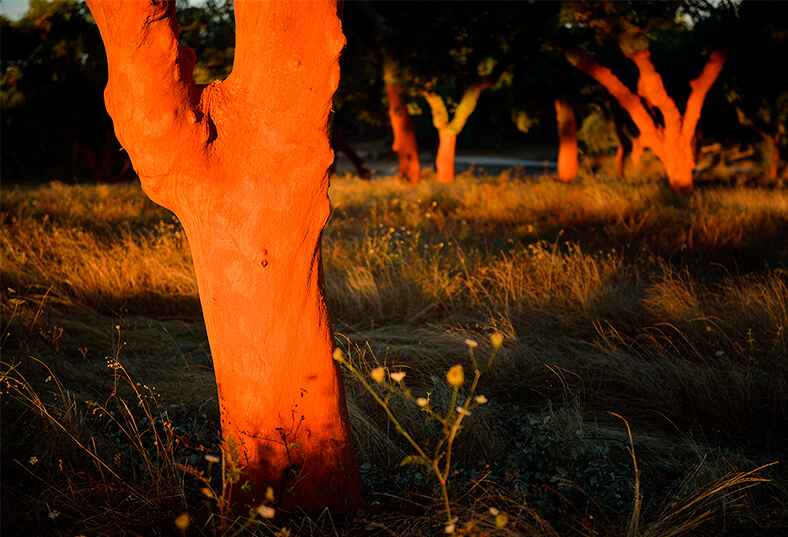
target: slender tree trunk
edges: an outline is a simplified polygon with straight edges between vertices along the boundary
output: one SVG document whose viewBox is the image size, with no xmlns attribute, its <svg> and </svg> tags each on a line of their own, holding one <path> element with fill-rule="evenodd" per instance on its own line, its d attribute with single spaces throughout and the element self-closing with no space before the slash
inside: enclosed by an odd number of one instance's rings
<svg viewBox="0 0 788 537">
<path fill-rule="evenodd" d="M 623 140 L 619 137 L 619 143 L 616 152 L 615 158 L 616 176 L 621 179 L 625 178 L 625 149 L 623 145 Z"/>
<path fill-rule="evenodd" d="M 773 180 L 777 179 L 778 175 L 780 159 L 779 147 L 778 143 L 779 141 L 779 135 L 769 136 L 763 136 L 765 137 L 768 149 L 767 156 L 768 160 L 767 165 L 767 173 L 769 178 Z"/>
<path fill-rule="evenodd" d="M 96 181 L 102 183 L 116 183 L 122 180 L 130 168 L 128 160 L 124 158 L 122 154 L 118 152 L 111 131 L 108 131 L 106 136 L 104 145 L 101 151 L 101 159 L 93 146 L 85 142 L 80 138 L 75 136 L 75 140 L 72 146 L 73 157 L 72 163 L 75 173 L 80 156 L 90 168 Z"/>
<path fill-rule="evenodd" d="M 613 121 L 618 144 L 615 157 L 616 169 L 616 176 L 621 179 L 625 178 L 625 160 L 628 137 L 623 126 L 622 126 L 620 121 L 616 121 L 615 116 Z"/>
<path fill-rule="evenodd" d="M 696 163 L 694 158 L 693 143 L 692 139 L 686 139 L 682 133 L 678 133 L 671 136 L 666 133 L 662 148 L 662 153 L 656 152 L 665 167 L 669 182 L 673 190 L 679 192 L 688 193 L 692 191 L 693 187 L 693 174 Z"/>
<path fill-rule="evenodd" d="M 456 141 L 457 135 L 449 129 L 439 130 L 439 146 L 436 161 L 436 166 L 437 182 L 450 183 L 454 182 L 455 176 L 455 159 Z"/>
<path fill-rule="evenodd" d="M 693 171 L 695 167 L 693 144 L 696 129 L 706 95 L 718 77 L 728 57 L 726 52 L 719 50 L 712 52 L 700 75 L 689 83 L 692 89 L 683 116 L 679 111 L 673 99 L 667 94 L 662 79 L 650 59 L 650 52 L 646 49 L 633 52 L 624 51 L 627 56 L 638 68 L 639 76 L 636 94 L 632 93 L 609 69 L 600 65 L 588 56 L 578 56 L 571 53 L 566 54 L 567 60 L 603 85 L 628 113 L 639 129 L 641 146 L 651 148 L 664 165 L 672 190 L 687 193 L 693 189 Z M 661 112 L 663 122 L 659 125 L 642 101 Z M 633 161 L 636 156 L 633 147 Z"/>
<path fill-rule="evenodd" d="M 330 212 L 327 171 L 333 159 L 327 134 L 332 101 L 339 79 L 338 58 L 345 42 L 334 1 L 235 1 L 236 47 L 233 71 L 225 81 L 196 87 L 191 79 L 196 56 L 192 50 L 179 45 L 174 2 L 88 0 L 108 52 L 109 81 L 104 97 L 119 139 L 130 156 L 147 195 L 176 214 L 189 237 L 218 386 L 226 459 L 236 458 L 245 469 L 233 491 L 233 500 L 253 507 L 262 500 L 267 486 L 273 486 L 281 506 L 314 509 L 332 507 L 352 511 L 364 503 L 348 422 L 342 378 L 332 358 L 333 335 L 325 298 L 319 238 Z"/>
<path fill-rule="evenodd" d="M 578 152 L 577 125 L 573 109 L 570 103 L 565 98 L 556 98 L 555 102 L 556 114 L 558 126 L 559 143 L 558 166 L 558 177 L 561 182 L 574 182 L 577 176 L 578 170 Z"/>
<path fill-rule="evenodd" d="M 77 138 L 72 146 L 73 157 L 72 162 L 72 166 L 76 173 L 79 157 L 81 157 L 90 168 L 96 181 L 100 183 L 108 183 L 112 182 L 105 169 L 99 165 L 99 160 L 97 155 L 95 149 Z"/>
<path fill-rule="evenodd" d="M 401 180 L 415 184 L 419 184 L 421 171 L 414 123 L 402 96 L 403 90 L 397 84 L 394 61 L 386 56 L 384 60 L 384 80 L 389 106 L 389 115 L 394 137 L 392 148 L 398 155 L 399 165 L 399 176 Z"/>
</svg>

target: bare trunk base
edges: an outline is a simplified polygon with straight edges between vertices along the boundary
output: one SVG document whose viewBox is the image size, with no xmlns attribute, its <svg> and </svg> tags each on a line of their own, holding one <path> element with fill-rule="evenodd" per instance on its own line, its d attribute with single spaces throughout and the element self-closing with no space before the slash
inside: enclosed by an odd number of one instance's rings
<svg viewBox="0 0 788 537">
<path fill-rule="evenodd" d="M 440 142 L 436 161 L 437 181 L 444 183 L 453 183 L 455 179 L 455 159 L 456 141 L 457 135 L 448 130 L 442 130 L 439 133 Z"/>
<path fill-rule="evenodd" d="M 555 102 L 556 114 L 558 126 L 559 142 L 558 169 L 558 177 L 561 182 L 572 182 L 576 180 L 579 166 L 578 155 L 577 125 L 574 113 L 570 103 L 566 99 L 558 98 Z"/>
</svg>

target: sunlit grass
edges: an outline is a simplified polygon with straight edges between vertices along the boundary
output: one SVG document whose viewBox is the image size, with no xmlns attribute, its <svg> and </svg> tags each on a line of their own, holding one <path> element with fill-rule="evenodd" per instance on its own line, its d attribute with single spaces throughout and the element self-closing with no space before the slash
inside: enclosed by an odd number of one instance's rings
<svg viewBox="0 0 788 537">
<path fill-rule="evenodd" d="M 333 212 L 322 241 L 328 297 L 339 345 L 364 373 L 379 367 L 405 372 L 413 397 L 427 397 L 441 408 L 452 401 L 444 373 L 457 363 L 472 371 L 465 339 L 479 341 L 479 356 L 489 352 L 489 335 L 500 332 L 505 340 L 494 367 L 480 379 L 479 391 L 491 400 L 464 421 L 453 463 L 460 473 L 448 480 L 457 530 L 519 535 L 624 534 L 633 511 L 633 470 L 625 427 L 607 412 L 621 414 L 631 425 L 644 496 L 638 524 L 643 536 L 696 531 L 695 522 L 734 533 L 761 527 L 764 534 L 786 522 L 784 480 L 771 466 L 754 475 L 747 472 L 785 457 L 788 409 L 788 193 L 781 189 L 703 186 L 688 198 L 676 197 L 657 183 L 589 176 L 577 185 L 558 184 L 549 178 L 477 177 L 465 173 L 451 186 L 428 182 L 411 188 L 390 177 L 367 182 L 335 176 L 331 189 Z M 118 445 L 105 435 L 85 401 L 105 402 L 112 389 L 104 357 L 118 355 L 117 325 L 123 333 L 123 367 L 129 379 L 156 388 L 169 421 L 190 448 L 218 449 L 218 405 L 188 246 L 182 230 L 171 214 L 148 201 L 137 185 L 75 186 L 56 183 L 32 189 L 2 190 L 2 369 L 15 372 L 44 402 L 57 378 L 58 410 L 42 429 L 40 412 L 3 388 L 3 502 L 25 501 L 34 506 L 4 524 L 88 531 L 74 511 L 80 500 L 95 503 L 95 532 L 112 525 L 108 500 L 67 492 L 92 480 L 144 482 L 143 473 L 112 476 L 95 458 L 111 468 Z M 398 467 L 410 446 L 388 423 L 387 415 L 357 381 L 347 378 L 348 402 L 368 498 L 381 504 L 365 523 L 403 535 L 439 534 L 446 522 L 433 478 Z M 164 510 L 172 521 L 186 509 L 195 521 L 206 514 L 196 479 L 177 484 L 170 476 L 159 492 L 177 496 Z M 417 442 L 433 445 L 441 439 L 425 428 L 424 415 L 412 402 L 392 397 L 386 404 Z M 719 509 L 730 498 L 758 513 L 756 523 Z M 320 521 L 306 519 L 291 526 L 314 534 L 331 533 Z M 153 510 L 162 494 L 135 499 Z M 495 528 L 495 511 L 508 515 L 506 529 Z M 80 454 L 65 430 L 93 451 Z M 42 479 L 47 482 L 45 500 L 38 500 Z M 747 489 L 768 476 L 774 483 Z M 26 461 L 33 456 L 41 461 L 34 470 Z M 131 520 L 127 511 L 115 520 Z"/>
</svg>

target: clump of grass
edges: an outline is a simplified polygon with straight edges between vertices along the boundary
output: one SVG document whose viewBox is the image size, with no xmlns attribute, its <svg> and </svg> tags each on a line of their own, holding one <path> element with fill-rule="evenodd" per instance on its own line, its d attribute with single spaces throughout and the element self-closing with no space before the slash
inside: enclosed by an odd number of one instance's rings
<svg viewBox="0 0 788 537">
<path fill-rule="evenodd" d="M 187 509 L 182 476 L 175 465 L 179 441 L 167 413 L 158 406 L 158 396 L 149 389 L 142 391 L 130 378 L 119 362 L 112 360 L 110 364 L 116 383 L 125 382 L 133 395 L 133 403 L 119 393 L 119 383 L 105 402 L 88 401 L 63 386 L 52 369 L 44 361 L 30 357 L 31 361 L 48 373 L 44 383 L 52 385 L 52 389 L 41 391 L 21 372 L 25 363 L 3 363 L 0 377 L 7 406 L 5 411 L 18 416 L 32 411 L 40 421 L 37 434 L 27 429 L 29 453 L 33 453 L 26 465 L 17 459 L 18 468 L 8 474 L 18 476 L 18 482 L 38 482 L 35 500 L 25 493 L 24 497 L 32 500 L 22 512 L 11 518 L 17 526 L 26 515 L 35 518 L 47 515 L 53 528 L 72 528 L 76 531 L 103 531 L 119 522 L 130 527 L 151 527 L 166 521 L 171 524 L 177 511 Z M 36 513 L 29 507 L 47 505 Z M 146 516 L 134 515 L 138 510 L 146 512 Z"/>
<path fill-rule="evenodd" d="M 57 182 L 40 189 L 33 195 L 20 190 L 3 191 L 2 235 L 3 271 L 4 285 L 20 291 L 57 282 L 51 292 L 52 298 L 73 307 L 84 304 L 105 313 L 113 313 L 129 307 L 136 311 L 181 312 L 198 313 L 196 284 L 186 237 L 174 216 L 141 197 L 138 191 L 127 186 L 67 187 Z"/>
<path fill-rule="evenodd" d="M 266 520 L 273 519 L 276 513 L 274 508 L 269 505 L 274 499 L 274 493 L 272 487 L 267 487 L 264 500 L 245 516 L 235 513 L 235 505 L 232 501 L 232 494 L 233 486 L 239 482 L 244 468 L 236 440 L 231 436 L 221 445 L 221 457 L 210 454 L 206 455 L 205 460 L 209 463 L 204 471 L 199 470 L 192 466 L 178 464 L 179 468 L 199 481 L 204 485 L 201 489 L 202 494 L 212 501 L 216 510 L 215 517 L 213 511 L 206 524 L 210 524 L 213 534 L 233 536 L 233 537 L 246 534 L 256 527 L 262 526 L 271 529 L 265 524 Z M 216 486 L 213 482 L 212 469 L 214 463 L 221 463 L 221 472 L 219 476 L 220 485 Z M 190 520 L 186 514 L 177 526 L 185 531 L 190 524 Z"/>
<path fill-rule="evenodd" d="M 106 533 L 120 527 L 131 531 L 173 526 L 175 520 L 190 509 L 188 497 L 192 494 L 187 488 L 180 465 L 195 459 L 208 442 L 201 442 L 169 415 L 180 412 L 176 405 L 165 406 L 154 388 L 134 379 L 121 360 L 121 353 L 127 346 L 117 325 L 113 356 L 106 358 L 103 374 L 99 373 L 89 383 L 73 384 L 73 375 L 65 375 L 70 385 L 64 384 L 58 373 L 70 365 L 58 354 L 48 361 L 30 356 L 5 358 L 0 363 L 0 385 L 2 392 L 4 434 L 10 425 L 16 430 L 14 439 L 4 435 L 3 472 L 11 481 L 3 488 L 4 503 L 12 514 L 4 518 L 4 528 L 11 531 L 30 529 L 30 523 L 46 532 Z"/>
</svg>

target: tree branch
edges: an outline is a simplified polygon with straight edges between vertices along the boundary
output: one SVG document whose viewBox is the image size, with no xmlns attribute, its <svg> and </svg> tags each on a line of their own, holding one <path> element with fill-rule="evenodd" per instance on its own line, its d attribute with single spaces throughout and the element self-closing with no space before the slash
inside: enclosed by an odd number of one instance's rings
<svg viewBox="0 0 788 537">
<path fill-rule="evenodd" d="M 687 101 L 682 128 L 683 135 L 689 138 L 694 136 L 697 124 L 700 118 L 703 104 L 709 91 L 721 72 L 730 54 L 726 51 L 718 49 L 712 52 L 700 75 L 695 79 L 690 82 L 692 91 Z"/>
<path fill-rule="evenodd" d="M 433 120 L 433 124 L 438 131 L 445 129 L 449 123 L 449 115 L 442 97 L 437 93 L 430 91 L 423 92 L 423 94 L 429 105 L 431 110 Z"/>
<path fill-rule="evenodd" d="M 465 91 L 461 100 L 455 111 L 454 116 L 448 127 L 454 134 L 459 135 L 466 123 L 469 117 L 475 109 L 479 98 L 482 92 L 486 89 L 492 87 L 492 83 L 486 82 L 485 83 L 475 84 L 470 87 Z"/>
<path fill-rule="evenodd" d="M 142 178 L 165 176 L 170 173 L 184 147 L 207 142 L 211 131 L 198 107 L 200 92 L 191 79 L 196 58 L 193 50 L 178 45 L 178 25 L 175 15 L 175 1 L 155 3 L 149 0 L 88 0 L 88 5 L 101 33 L 107 54 L 109 74 L 105 97 L 107 109 L 113 120 L 118 139 L 131 157 L 136 171 Z"/>
<path fill-rule="evenodd" d="M 565 55 L 569 62 L 601 84 L 618 102 L 629 114 L 631 118 L 638 128 L 644 141 L 645 145 L 652 145 L 652 140 L 658 143 L 662 141 L 661 132 L 657 129 L 652 117 L 646 109 L 638 96 L 631 92 L 610 69 L 602 66 L 586 55 L 577 55 L 568 50 Z"/>
<path fill-rule="evenodd" d="M 303 9 L 303 0 L 236 0 L 234 4 L 236 21 L 236 41 L 233 68 L 225 83 L 225 93 L 232 96 L 243 109 L 236 112 L 242 114 L 246 121 L 265 131 L 270 131 L 272 125 L 291 123 L 299 117 L 308 117 L 315 113 L 326 113 L 331 110 L 331 100 L 326 102 L 325 95 L 333 96 L 339 83 L 339 57 L 346 43 L 337 14 L 336 1 L 310 2 L 310 10 Z M 289 94 L 293 96 L 285 102 L 260 102 L 260 96 Z M 281 37 L 275 40 L 270 37 L 274 34 Z"/>
<path fill-rule="evenodd" d="M 666 129 L 679 129 L 682 123 L 682 117 L 674 101 L 668 94 L 664 86 L 661 75 L 657 71 L 650 59 L 650 51 L 646 49 L 626 55 L 637 67 L 639 72 L 638 85 L 638 94 L 646 99 L 653 106 L 659 109 L 662 114 Z"/>
</svg>

